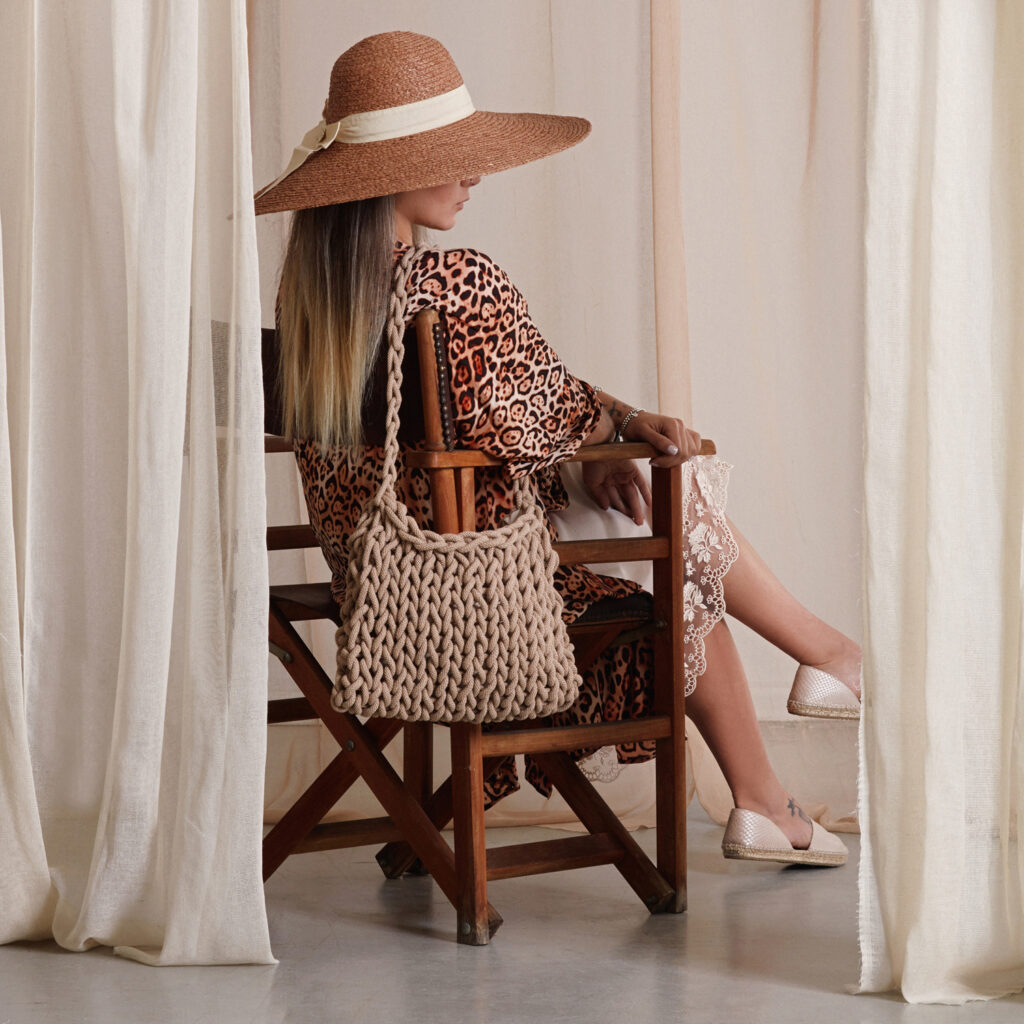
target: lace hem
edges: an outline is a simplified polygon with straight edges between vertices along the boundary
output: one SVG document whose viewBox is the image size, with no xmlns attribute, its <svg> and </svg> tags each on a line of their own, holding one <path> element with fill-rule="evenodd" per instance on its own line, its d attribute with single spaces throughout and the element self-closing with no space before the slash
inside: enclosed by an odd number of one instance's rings
<svg viewBox="0 0 1024 1024">
<path fill-rule="evenodd" d="M 738 556 L 738 547 L 726 518 L 727 490 L 731 465 L 714 456 L 692 458 L 683 467 L 683 535 L 686 546 L 684 601 L 685 632 L 684 637 L 684 691 L 687 696 L 693 693 L 698 678 L 706 669 L 704 638 L 724 616 L 725 607 L 723 579 Z M 618 778 L 624 766 L 618 762 L 614 747 L 608 746 L 599 749 L 579 762 L 580 769 L 589 780 L 608 783 Z"/>
<path fill-rule="evenodd" d="M 618 762 L 615 746 L 605 746 L 599 748 L 591 754 L 579 761 L 578 766 L 587 780 L 608 783 L 615 781 L 621 773 L 624 766 Z"/>
<path fill-rule="evenodd" d="M 686 628 L 684 639 L 684 656 L 685 694 L 690 695 L 695 689 L 697 680 L 706 668 L 704 639 L 724 616 L 725 608 L 723 579 L 738 556 L 738 546 L 726 519 L 727 486 L 732 466 L 715 456 L 697 456 L 683 465 L 683 535 L 686 547 L 685 573 L 686 577 L 683 599 Z"/>
</svg>

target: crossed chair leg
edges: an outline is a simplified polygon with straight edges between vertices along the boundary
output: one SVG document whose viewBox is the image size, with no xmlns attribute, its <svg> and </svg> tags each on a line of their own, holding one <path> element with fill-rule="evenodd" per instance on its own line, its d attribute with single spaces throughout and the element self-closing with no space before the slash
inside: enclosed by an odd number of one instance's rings
<svg viewBox="0 0 1024 1024">
<path fill-rule="evenodd" d="M 487 881 L 607 863 L 614 865 L 652 913 L 684 911 L 686 906 L 684 796 L 674 784 L 665 786 L 670 798 L 658 801 L 658 867 L 654 866 L 568 754 L 545 739 L 556 730 L 534 729 L 513 730 L 516 737 L 528 736 L 532 754 L 589 832 L 585 835 L 486 850 L 483 817 L 483 783 L 505 753 L 488 752 L 488 746 L 508 746 L 509 734 L 486 734 L 476 725 L 451 725 L 453 774 L 431 793 L 431 727 L 422 725 L 404 726 L 406 779 L 400 778 L 382 751 L 403 727 L 403 723 L 379 718 L 362 724 L 357 717 L 336 712 L 330 702 L 331 681 L 298 635 L 289 619 L 271 603 L 270 640 L 288 656 L 283 662 L 317 717 L 323 720 L 342 750 L 264 840 L 264 879 L 270 876 L 290 852 L 386 843 L 376 858 L 387 877 L 395 878 L 408 871 L 428 871 L 457 911 L 457 938 L 462 944 L 485 945 L 503 921 L 487 900 Z M 389 817 L 325 825 L 317 824 L 358 777 L 363 777 Z M 666 728 L 658 742 L 658 770 L 680 778 L 678 761 L 683 755 L 682 739 Z M 454 852 L 440 831 L 455 818 Z"/>
<path fill-rule="evenodd" d="M 340 745 L 341 752 L 318 779 L 300 801 L 306 801 L 305 814 L 310 815 L 325 805 L 323 813 L 339 798 L 339 791 L 328 784 L 363 777 L 390 819 L 372 819 L 368 822 L 342 823 L 355 826 L 347 837 L 337 830 L 333 841 L 323 843 L 325 848 L 393 840 L 399 837 L 408 839 L 416 855 L 452 904 L 458 907 L 460 894 L 456 878 L 456 858 L 437 827 L 385 757 L 380 743 L 389 732 L 393 737 L 402 725 L 381 719 L 364 726 L 355 716 L 338 713 L 330 703 L 331 681 L 285 617 L 271 605 L 270 618 L 270 640 L 292 656 L 285 666 L 317 715 Z M 495 931 L 503 919 L 489 904 L 485 906 L 484 916 L 489 932 Z M 264 878 L 268 877 L 268 864 L 264 865 Z M 273 830 L 264 841 L 273 839 Z"/>
</svg>

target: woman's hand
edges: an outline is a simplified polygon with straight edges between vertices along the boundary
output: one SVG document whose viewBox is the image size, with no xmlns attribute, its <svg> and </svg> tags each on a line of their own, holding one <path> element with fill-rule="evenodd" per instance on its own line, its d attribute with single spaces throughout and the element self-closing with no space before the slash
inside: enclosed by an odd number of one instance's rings
<svg viewBox="0 0 1024 1024">
<path fill-rule="evenodd" d="M 640 411 L 627 425 L 623 436 L 627 441 L 646 442 L 666 454 L 651 459 L 651 466 L 663 468 L 681 464 L 692 456 L 700 453 L 702 439 L 699 433 L 686 427 L 682 420 L 670 416 Z"/>
<path fill-rule="evenodd" d="M 633 520 L 639 527 L 645 523 L 646 509 L 651 503 L 651 492 L 647 481 L 634 461 L 629 460 L 582 462 L 582 481 L 592 500 L 603 510 L 612 508 Z"/>
</svg>

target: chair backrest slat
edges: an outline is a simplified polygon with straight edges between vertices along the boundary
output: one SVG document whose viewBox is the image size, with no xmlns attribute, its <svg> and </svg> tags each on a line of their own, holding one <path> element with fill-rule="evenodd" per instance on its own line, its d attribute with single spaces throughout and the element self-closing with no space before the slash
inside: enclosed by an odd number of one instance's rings
<svg viewBox="0 0 1024 1024">
<path fill-rule="evenodd" d="M 451 451 L 454 446 L 450 388 L 448 381 L 444 321 L 436 310 L 424 310 L 415 319 L 416 344 L 420 374 L 420 391 L 422 399 L 422 447 L 433 452 Z M 475 505 L 475 484 L 472 468 L 464 470 L 428 469 L 431 485 L 432 512 L 435 529 L 441 533 L 455 533 L 475 528 L 475 514 L 469 518 L 465 514 L 465 495 L 467 489 Z"/>
</svg>

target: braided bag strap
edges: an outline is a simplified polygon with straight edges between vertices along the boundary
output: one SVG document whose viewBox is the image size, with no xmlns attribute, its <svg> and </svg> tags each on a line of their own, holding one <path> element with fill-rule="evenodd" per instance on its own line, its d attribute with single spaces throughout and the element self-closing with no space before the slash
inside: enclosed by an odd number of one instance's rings
<svg viewBox="0 0 1024 1024">
<path fill-rule="evenodd" d="M 404 515 L 405 509 L 398 500 L 396 492 L 399 454 L 400 448 L 398 439 L 403 373 L 405 321 L 408 304 L 408 282 L 413 268 L 424 253 L 438 250 L 432 246 L 421 245 L 408 248 L 395 265 L 386 326 L 387 360 L 387 407 L 385 425 L 384 458 L 382 476 L 374 502 Z M 534 490 L 523 477 L 512 480 L 513 499 L 521 512 L 536 500 Z"/>
<path fill-rule="evenodd" d="M 417 721 L 494 721 L 537 717 L 563 710 L 577 698 L 580 680 L 562 617 L 562 601 L 552 578 L 558 562 L 542 512 L 530 487 L 518 488 L 521 513 L 504 526 L 490 531 L 442 535 L 421 529 L 397 497 L 398 429 L 407 284 L 411 268 L 424 249 L 406 251 L 396 269 L 388 322 L 388 401 L 382 482 L 349 538 L 349 573 L 338 641 L 338 674 L 332 702 L 339 711 Z"/>
</svg>

